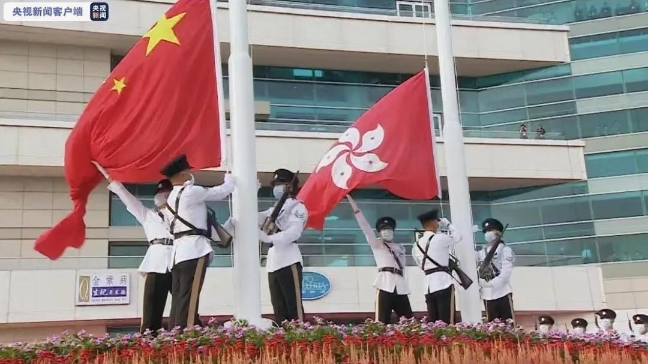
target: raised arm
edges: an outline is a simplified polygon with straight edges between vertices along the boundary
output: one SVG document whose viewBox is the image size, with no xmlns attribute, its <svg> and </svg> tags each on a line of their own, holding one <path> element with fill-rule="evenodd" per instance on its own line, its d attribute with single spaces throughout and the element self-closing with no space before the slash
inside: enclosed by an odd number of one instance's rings
<svg viewBox="0 0 648 364">
<path fill-rule="evenodd" d="M 146 215 L 150 210 L 143 205 L 141 201 L 134 196 L 127 190 L 123 184 L 117 181 L 113 181 L 108 185 L 108 189 L 112 192 L 115 193 L 124 204 L 131 215 L 133 215 L 138 222 L 143 225 L 146 218 Z"/>
<path fill-rule="evenodd" d="M 502 250 L 502 268 L 499 275 L 490 281 L 490 284 L 496 289 L 502 287 L 510 282 L 511 275 L 513 270 L 515 257 L 513 252 L 511 248 L 505 245 Z"/>
<path fill-rule="evenodd" d="M 197 201 L 219 201 L 224 199 L 232 193 L 235 187 L 234 178 L 230 173 L 226 173 L 224 179 L 224 183 L 220 185 L 209 188 L 197 186 L 192 186 L 186 190 L 191 193 L 185 193 L 182 197 L 185 197 L 185 195 L 193 200 Z"/>
<path fill-rule="evenodd" d="M 376 237 L 373 230 L 362 212 L 359 207 L 351 196 L 347 195 L 347 198 L 353 210 L 356 219 L 368 243 L 373 247 L 380 247 L 382 246 Z"/>
<path fill-rule="evenodd" d="M 438 236 L 438 240 L 437 244 L 443 244 L 448 246 L 452 246 L 458 243 L 462 240 L 462 236 L 460 232 L 446 218 L 442 218 L 440 222 L 441 226 L 447 228 L 450 234 L 435 234 L 435 241 Z"/>
<path fill-rule="evenodd" d="M 132 195 L 123 185 L 123 184 L 117 181 L 113 181 L 106 170 L 96 162 L 94 160 L 93 163 L 98 170 L 102 173 L 109 183 L 108 188 L 111 192 L 115 193 L 124 204 L 131 215 L 133 215 L 138 222 L 143 225 L 144 222 L 149 209 L 144 206 L 141 201 Z"/>
</svg>

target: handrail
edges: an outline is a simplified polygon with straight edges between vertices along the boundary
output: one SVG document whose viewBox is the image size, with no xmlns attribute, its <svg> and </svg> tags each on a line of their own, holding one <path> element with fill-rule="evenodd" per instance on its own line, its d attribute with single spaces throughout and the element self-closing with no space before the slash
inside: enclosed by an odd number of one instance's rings
<svg viewBox="0 0 648 364">
<path fill-rule="evenodd" d="M 351 121 L 337 120 L 320 120 L 298 119 L 271 118 L 267 121 L 257 121 L 255 124 L 257 130 L 280 131 L 308 132 L 329 133 L 343 133 L 352 123 Z M 71 128 L 78 118 L 80 114 L 58 113 L 20 112 L 0 111 L 0 125 L 2 125 L 2 119 L 25 120 L 35 120 L 43 122 L 56 122 L 63 123 L 62 126 Z M 517 139 L 522 139 L 519 132 L 513 131 L 505 131 L 489 130 L 482 128 L 464 128 L 464 137 L 471 138 Z M 537 133 L 531 132 L 527 132 L 527 137 L 523 139 L 534 140 L 566 140 L 564 134 L 556 132 L 546 132 L 542 138 Z M 438 137 L 442 137 L 441 133 L 438 129 L 434 131 Z M 43 127 L 56 127 L 52 125 L 33 125 Z"/>
<path fill-rule="evenodd" d="M 283 7 L 288 8 L 308 10 L 336 12 L 355 13 L 373 15 L 392 16 L 399 17 L 397 9 L 377 8 L 325 4 L 311 3 L 296 1 L 266 0 L 250 0 L 249 5 Z M 490 16 L 462 14 L 453 13 L 451 17 L 455 20 L 486 21 L 491 22 L 516 23 L 537 24 L 550 24 L 550 19 L 541 17 L 535 18 L 527 18 L 504 16 Z M 431 8 L 430 19 L 434 19 L 434 12 Z M 406 17 L 421 21 L 421 18 L 411 17 Z M 218 2 L 227 3 L 227 0 L 218 0 Z"/>
<path fill-rule="evenodd" d="M 106 269 L 119 270 L 136 270 L 144 256 L 77 256 L 75 257 L 62 257 L 56 261 L 51 261 L 46 258 L 0 257 L 0 271 L 29 270 L 69 270 L 73 269 L 80 270 Z M 566 266 L 588 264 L 599 264 L 643 261 L 648 260 L 644 257 L 627 257 L 621 258 L 617 257 L 611 260 L 603 260 L 598 257 L 598 251 L 592 251 L 592 256 L 587 260 L 580 255 L 568 254 L 555 254 L 551 255 L 533 254 L 516 254 L 516 267 Z M 333 254 L 311 255 L 305 254 L 303 256 L 306 267 L 318 268 L 375 267 L 372 254 Z M 228 263 L 223 266 L 213 265 L 209 268 L 232 268 L 232 254 L 216 254 L 214 262 Z M 343 262 L 351 263 L 346 265 L 335 264 Z M 310 264 L 309 260 L 315 260 L 316 264 Z M 410 260 L 408 266 L 415 266 Z"/>
</svg>

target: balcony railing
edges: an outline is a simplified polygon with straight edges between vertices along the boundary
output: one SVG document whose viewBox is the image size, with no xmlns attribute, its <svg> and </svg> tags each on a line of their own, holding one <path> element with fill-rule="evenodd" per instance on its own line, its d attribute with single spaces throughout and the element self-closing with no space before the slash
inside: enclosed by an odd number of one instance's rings
<svg viewBox="0 0 648 364">
<path fill-rule="evenodd" d="M 256 121 L 256 130 L 286 131 L 303 132 L 312 132 L 342 134 L 351 124 L 347 121 L 332 121 L 270 118 L 268 121 Z M 75 123 L 80 114 L 47 113 L 31 112 L 18 112 L 0 111 L 0 125 L 5 125 L 1 119 L 28 120 L 35 120 L 34 127 L 45 126 L 37 122 L 40 121 L 44 123 L 53 121 Z M 520 139 L 520 133 L 512 131 L 492 130 L 484 128 L 464 128 L 464 137 L 471 138 L 489 138 L 512 139 Z M 545 133 L 542 137 L 536 133 L 528 132 L 525 139 L 567 140 L 562 133 L 550 132 Z M 442 137 L 440 130 L 436 128 L 435 132 L 437 136 Z M 229 121 L 226 126 L 229 128 Z"/>
<path fill-rule="evenodd" d="M 394 8 L 378 7 L 368 7 L 326 4 L 315 1 L 306 1 L 308 0 L 299 1 L 262 0 L 249 0 L 250 5 L 268 6 L 320 11 L 367 14 L 369 15 L 398 16 L 419 20 L 430 19 L 434 19 L 434 12 L 430 13 L 430 18 L 416 17 L 412 14 L 403 13 L 399 14 L 396 8 L 396 1 L 394 1 Z M 493 22 L 547 24 L 550 22 L 548 18 L 538 17 L 530 18 L 490 15 L 479 15 L 459 14 L 453 11 L 452 18 L 458 20 L 486 21 Z M 218 2 L 227 3 L 229 0 L 218 0 Z M 451 0 L 450 5 L 454 5 Z"/>
<path fill-rule="evenodd" d="M 25 270 L 54 270 L 77 269 L 137 269 L 143 258 L 142 256 L 80 256 L 78 257 L 63 257 L 55 261 L 44 258 L 30 258 L 6 257 L 0 258 L 0 271 Z M 631 257 L 614 261 L 603 261 L 596 256 L 589 258 L 573 255 L 516 255 L 516 266 L 525 267 L 542 267 L 576 265 L 586 264 L 637 261 L 645 260 L 645 258 Z M 304 267 L 375 267 L 374 257 L 370 255 L 303 255 Z M 233 263 L 231 255 L 215 255 L 214 260 L 211 265 L 212 268 L 231 268 Z M 408 266 L 416 269 L 410 257 Z"/>
</svg>

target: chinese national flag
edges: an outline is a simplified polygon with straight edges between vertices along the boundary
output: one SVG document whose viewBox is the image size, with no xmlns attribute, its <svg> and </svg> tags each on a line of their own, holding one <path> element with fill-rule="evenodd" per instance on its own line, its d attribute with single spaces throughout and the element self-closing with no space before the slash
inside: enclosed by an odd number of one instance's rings
<svg viewBox="0 0 648 364">
<path fill-rule="evenodd" d="M 303 201 L 309 213 L 308 227 L 320 230 L 324 227 L 324 219 L 337 204 L 352 190 L 370 185 L 379 185 L 394 194 L 406 199 L 430 199 L 440 195 L 439 177 L 435 163 L 434 149 L 435 143 L 431 119 L 431 106 L 429 102 L 426 69 L 400 85 L 382 98 L 359 118 L 338 140 L 324 156 L 299 193 L 298 198 Z"/>
<path fill-rule="evenodd" d="M 162 178 L 159 172 L 172 158 L 184 153 L 194 168 L 218 167 L 221 162 L 221 136 L 217 90 L 217 72 L 215 58 L 215 41 L 209 0 L 178 0 L 133 47 L 98 89 L 73 129 L 65 145 L 64 169 L 74 207 L 70 214 L 36 240 L 34 249 L 53 260 L 59 258 L 67 247 L 81 247 L 85 239 L 84 215 L 89 194 L 104 178 L 91 162 L 96 161 L 108 171 L 114 180 L 127 183 L 153 182 Z"/>
</svg>

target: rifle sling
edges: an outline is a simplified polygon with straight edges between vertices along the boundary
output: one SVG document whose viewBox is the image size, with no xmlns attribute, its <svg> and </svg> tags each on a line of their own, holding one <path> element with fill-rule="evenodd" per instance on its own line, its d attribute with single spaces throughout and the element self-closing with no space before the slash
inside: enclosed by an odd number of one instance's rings
<svg viewBox="0 0 648 364">
<path fill-rule="evenodd" d="M 210 239 L 209 231 L 198 228 L 181 217 L 177 213 L 179 206 L 180 197 L 186 186 L 181 188 L 176 198 L 175 205 L 175 211 L 167 202 L 166 207 L 171 213 L 174 217 L 170 225 L 170 230 L 175 239 L 185 236 L 192 235 L 197 235 L 204 236 Z M 178 220 L 185 225 L 192 230 L 175 233 L 173 232 L 175 223 Z"/>
<path fill-rule="evenodd" d="M 451 274 L 449 267 L 443 266 L 430 257 L 427 253 L 430 243 L 434 236 L 434 233 L 428 240 L 425 247 L 425 250 L 420 246 L 417 241 L 416 245 L 419 250 L 424 256 L 423 260 L 421 264 L 421 268 L 427 275 L 438 272 L 444 272 L 448 274 Z M 424 267 L 427 259 L 437 267 L 429 270 L 425 270 Z"/>
</svg>

